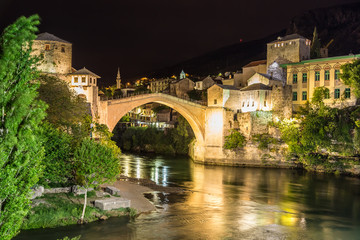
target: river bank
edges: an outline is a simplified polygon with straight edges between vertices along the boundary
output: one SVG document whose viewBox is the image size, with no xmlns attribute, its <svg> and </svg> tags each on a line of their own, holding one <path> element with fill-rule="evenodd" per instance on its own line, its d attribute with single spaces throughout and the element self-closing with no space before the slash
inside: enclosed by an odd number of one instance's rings
<svg viewBox="0 0 360 240">
<path fill-rule="evenodd" d="M 168 193 L 173 192 L 182 192 L 184 189 L 173 187 L 163 187 L 148 179 L 142 179 L 132 178 L 124 176 L 120 176 L 117 181 L 111 184 L 107 184 L 101 185 L 100 190 L 88 192 L 87 207 L 85 217 L 85 222 L 88 223 L 100 220 L 106 220 L 111 217 L 121 217 L 134 218 L 140 214 L 149 213 L 156 211 L 156 207 L 148 199 L 144 197 L 144 194 L 159 191 Z M 54 193 L 50 194 L 45 194 L 41 197 L 33 199 L 31 213 L 25 220 L 21 229 L 51 228 L 70 225 L 77 224 L 80 217 L 82 208 L 84 203 L 84 199 L 83 195 L 77 196 L 71 193 Z M 122 208 L 105 211 L 94 207 L 94 200 L 102 200 L 111 199 L 113 196 L 105 192 L 104 189 L 109 186 L 115 187 L 120 190 L 120 196 L 115 197 L 130 201 L 130 208 Z"/>
</svg>

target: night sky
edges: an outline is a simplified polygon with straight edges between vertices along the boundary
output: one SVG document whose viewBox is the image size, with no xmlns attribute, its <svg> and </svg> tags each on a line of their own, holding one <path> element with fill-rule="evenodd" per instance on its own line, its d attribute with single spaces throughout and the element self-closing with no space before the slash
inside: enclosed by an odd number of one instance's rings
<svg viewBox="0 0 360 240">
<path fill-rule="evenodd" d="M 52 1 L 32 0 L 0 0 L 0 26 L 1 30 L 22 15 L 28 16 L 35 13 L 39 14 L 41 18 L 40 32 L 49 32 L 73 44 L 73 66 L 77 69 L 85 67 L 103 77 L 99 80 L 114 85 L 118 65 L 121 70 L 121 75 L 124 82 L 148 71 L 172 65 L 215 49 L 232 44 L 237 43 L 242 39 L 246 41 L 257 39 L 286 28 L 291 18 L 307 10 L 354 2 L 354 0 L 314 0 L 290 1 L 280 0 L 276 1 L 262 0 L 243 1 L 239 0 L 102 0 L 93 1 L 73 0 Z"/>
</svg>

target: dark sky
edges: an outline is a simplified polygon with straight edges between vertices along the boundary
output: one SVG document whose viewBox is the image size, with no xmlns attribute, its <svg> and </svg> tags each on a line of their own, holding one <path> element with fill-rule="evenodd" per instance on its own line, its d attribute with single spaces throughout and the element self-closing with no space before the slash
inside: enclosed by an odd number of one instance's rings
<svg viewBox="0 0 360 240">
<path fill-rule="evenodd" d="M 1 30 L 22 15 L 28 16 L 35 13 L 39 14 L 42 20 L 40 27 L 40 32 L 49 32 L 63 39 L 73 43 L 73 67 L 78 68 L 86 67 L 102 77 L 101 81 L 114 84 L 118 65 L 120 67 L 123 82 L 143 72 L 168 66 L 219 48 L 228 45 L 236 43 L 241 39 L 248 41 L 263 37 L 287 27 L 288 23 L 292 17 L 307 10 L 354 2 L 354 0 L 304 0 L 300 1 L 278 0 L 251 0 L 247 1 L 239 0 L 99 0 L 92 1 L 74 0 L 50 1 L 36 0 L 0 0 L 0 26 Z"/>
</svg>

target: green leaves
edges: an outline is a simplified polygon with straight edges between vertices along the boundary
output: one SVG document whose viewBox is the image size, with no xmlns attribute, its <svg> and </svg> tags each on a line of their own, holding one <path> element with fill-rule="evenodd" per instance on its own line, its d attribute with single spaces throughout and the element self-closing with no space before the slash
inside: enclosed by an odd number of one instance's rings
<svg viewBox="0 0 360 240">
<path fill-rule="evenodd" d="M 346 85 L 350 86 L 354 93 L 357 98 L 360 98 L 360 59 L 358 59 L 354 61 L 354 62 L 342 65 L 341 67 L 342 73 L 340 74 L 340 78 Z"/>
<path fill-rule="evenodd" d="M 224 148 L 227 149 L 235 149 L 244 147 L 246 144 L 246 140 L 245 136 L 244 136 L 238 131 L 234 129 L 232 129 L 230 135 L 226 136 L 225 137 L 225 141 Z"/>
<path fill-rule="evenodd" d="M 5 240 L 10 239 L 16 235 L 24 217 L 27 213 L 29 209 L 30 188 L 38 181 L 38 176 L 42 170 L 40 164 L 43 157 L 43 151 L 39 127 L 40 123 L 45 116 L 45 104 L 36 100 L 38 84 L 34 80 L 37 76 L 36 66 L 37 58 L 30 55 L 31 52 L 32 42 L 36 37 L 35 33 L 37 29 L 36 25 L 39 24 L 39 17 L 35 15 L 28 18 L 20 17 L 16 22 L 5 29 L 0 40 L 0 46 L 1 50 L 0 55 L 0 238 Z"/>
</svg>

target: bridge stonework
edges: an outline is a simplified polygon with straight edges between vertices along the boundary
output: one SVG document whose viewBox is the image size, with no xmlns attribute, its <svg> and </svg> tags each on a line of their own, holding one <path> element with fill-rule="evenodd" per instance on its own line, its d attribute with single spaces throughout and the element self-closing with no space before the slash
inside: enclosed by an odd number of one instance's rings
<svg viewBox="0 0 360 240">
<path fill-rule="evenodd" d="M 217 159 L 222 158 L 224 135 L 224 124 L 225 110 L 221 107 L 209 107 L 205 106 L 169 95 L 161 93 L 149 93 L 151 94 L 146 94 L 112 100 L 100 101 L 99 114 L 99 122 L 108 125 L 110 132 L 114 129 L 119 120 L 127 113 L 131 110 L 146 103 L 156 102 L 171 107 L 177 111 L 187 120 L 194 132 L 197 141 L 191 146 L 191 157 L 196 161 L 203 162 L 208 158 L 212 159 L 217 158 Z"/>
</svg>

